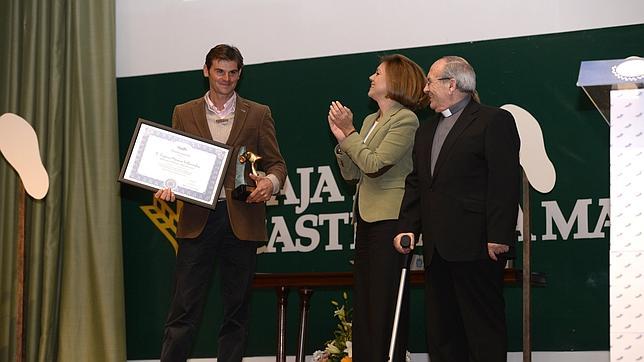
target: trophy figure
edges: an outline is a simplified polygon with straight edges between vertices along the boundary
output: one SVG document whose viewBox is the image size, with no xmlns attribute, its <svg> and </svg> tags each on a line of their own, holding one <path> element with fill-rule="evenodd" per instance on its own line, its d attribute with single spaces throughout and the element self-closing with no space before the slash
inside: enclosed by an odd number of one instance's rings
<svg viewBox="0 0 644 362">
<path fill-rule="evenodd" d="M 254 176 L 260 176 L 256 168 L 256 162 L 260 160 L 261 156 L 257 155 L 252 152 L 245 150 L 245 146 L 242 146 L 239 153 L 235 183 L 235 188 L 232 192 L 232 198 L 241 201 L 245 201 L 248 197 L 255 189 L 256 187 L 245 183 L 245 165 L 250 163 L 251 167 L 251 171 Z"/>
</svg>

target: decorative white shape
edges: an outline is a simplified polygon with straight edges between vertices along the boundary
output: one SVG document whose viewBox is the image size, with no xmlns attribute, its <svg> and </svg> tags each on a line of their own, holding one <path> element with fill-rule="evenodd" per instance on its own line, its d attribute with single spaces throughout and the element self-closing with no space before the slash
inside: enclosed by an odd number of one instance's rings
<svg viewBox="0 0 644 362">
<path fill-rule="evenodd" d="M 17 172 L 24 185 L 26 192 L 35 199 L 41 199 L 47 194 L 49 186 L 49 178 L 46 170 L 43 165 L 40 157 L 38 140 L 35 131 L 28 122 L 18 115 L 11 113 L 5 113 L 0 118 L 0 150 L 8 162 Z"/>
<path fill-rule="evenodd" d="M 549 158 L 546 151 L 543 137 L 543 133 L 539 124 L 535 117 L 526 110 L 519 106 L 511 104 L 507 104 L 500 107 L 511 113 L 515 120 L 519 135 L 521 144 L 520 149 L 520 163 L 524 170 L 531 186 L 540 193 L 548 193 L 553 189 L 556 181 L 556 172 L 553 164 Z"/>
<path fill-rule="evenodd" d="M 621 63 L 611 68 L 612 73 L 621 80 L 635 82 L 644 79 L 644 59 L 636 57 L 629 57 L 628 59 Z"/>
</svg>

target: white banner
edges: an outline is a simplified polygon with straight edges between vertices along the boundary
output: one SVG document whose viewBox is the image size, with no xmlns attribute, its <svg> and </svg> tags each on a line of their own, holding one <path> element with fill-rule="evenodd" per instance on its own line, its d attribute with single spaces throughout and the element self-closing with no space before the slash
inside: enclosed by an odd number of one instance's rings
<svg viewBox="0 0 644 362">
<path fill-rule="evenodd" d="M 364 0 L 335 0 L 313 1 L 289 0 L 242 0 L 230 1 L 200 0 L 116 0 L 117 76 L 122 77 L 201 69 L 207 50 L 219 43 L 229 43 L 239 47 L 248 64 L 395 49 L 542 34 L 643 23 L 644 0 L 555 0 L 523 1 L 491 0 L 485 1 L 457 0 L 442 2 L 419 0 L 382 1 Z"/>
</svg>

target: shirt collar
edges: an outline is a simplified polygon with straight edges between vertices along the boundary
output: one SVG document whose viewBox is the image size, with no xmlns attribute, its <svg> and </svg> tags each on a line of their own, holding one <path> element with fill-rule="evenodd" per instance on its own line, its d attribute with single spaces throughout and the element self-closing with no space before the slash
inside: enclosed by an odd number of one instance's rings
<svg viewBox="0 0 644 362">
<path fill-rule="evenodd" d="M 223 118 L 235 112 L 236 106 L 236 102 L 237 96 L 235 91 L 228 101 L 226 101 L 222 110 L 218 110 L 212 101 L 209 96 L 210 91 L 208 91 L 204 97 L 207 107 L 209 111 L 214 113 L 218 116 Z"/>
<path fill-rule="evenodd" d="M 447 118 L 459 112 L 464 109 L 471 99 L 471 96 L 467 95 L 466 97 L 459 101 L 455 104 L 441 112 L 444 118 Z"/>
</svg>

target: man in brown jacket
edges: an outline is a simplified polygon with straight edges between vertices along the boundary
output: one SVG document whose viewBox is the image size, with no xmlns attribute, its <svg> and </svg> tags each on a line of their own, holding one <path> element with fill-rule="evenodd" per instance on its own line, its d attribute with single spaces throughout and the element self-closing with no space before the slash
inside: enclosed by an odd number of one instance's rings
<svg viewBox="0 0 644 362">
<path fill-rule="evenodd" d="M 214 210 L 186 203 L 180 215 L 177 230 L 179 242 L 171 304 L 165 327 L 161 357 L 162 362 L 186 361 L 200 322 L 214 267 L 218 264 L 221 281 L 221 295 L 224 315 L 218 342 L 218 362 L 242 361 L 248 332 L 251 285 L 256 265 L 256 252 L 259 242 L 267 240 L 265 202 L 278 192 L 285 181 L 287 171 L 277 143 L 274 124 L 269 107 L 241 98 L 235 91 L 243 66 L 243 58 L 238 49 L 228 45 L 220 44 L 211 49 L 207 55 L 203 71 L 209 82 L 209 91 L 202 97 L 174 107 L 173 127 L 187 133 L 225 143 L 233 147 L 233 156 L 224 178 L 224 189 Z M 236 157 L 241 147 L 262 156 L 259 166 L 265 171 L 266 176 L 248 175 L 258 187 L 244 200 L 236 200 L 230 195 L 234 188 L 237 165 Z M 175 197 L 170 189 L 161 189 L 155 195 L 158 199 L 174 201 Z"/>
</svg>

